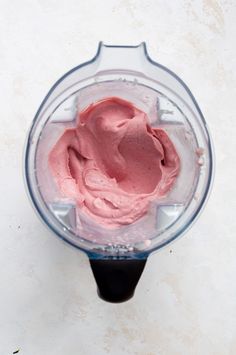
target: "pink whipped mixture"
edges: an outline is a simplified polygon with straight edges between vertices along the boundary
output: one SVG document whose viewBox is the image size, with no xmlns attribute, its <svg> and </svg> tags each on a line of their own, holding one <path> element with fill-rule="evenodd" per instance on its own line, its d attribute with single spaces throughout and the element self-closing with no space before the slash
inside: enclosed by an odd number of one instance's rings
<svg viewBox="0 0 236 355">
<path fill-rule="evenodd" d="M 59 139 L 50 153 L 49 160 L 49 165 L 57 185 L 62 195 L 76 201 L 77 207 L 81 209 L 102 226 L 113 228 L 123 225 L 131 224 L 146 214 L 152 201 L 158 200 L 166 195 L 173 186 L 180 169 L 180 160 L 173 144 L 164 129 L 150 127 L 147 115 L 131 103 L 116 97 L 110 97 L 92 104 L 80 113 L 77 127 L 73 129 L 67 129 Z"/>
</svg>

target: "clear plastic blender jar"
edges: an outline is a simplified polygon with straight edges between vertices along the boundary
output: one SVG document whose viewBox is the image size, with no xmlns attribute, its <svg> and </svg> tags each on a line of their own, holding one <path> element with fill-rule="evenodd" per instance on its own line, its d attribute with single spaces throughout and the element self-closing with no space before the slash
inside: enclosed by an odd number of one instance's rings
<svg viewBox="0 0 236 355">
<path fill-rule="evenodd" d="M 98 293 L 103 299 L 113 302 L 122 302 L 132 297 L 148 256 L 153 252 L 174 240 L 188 229 L 199 214 L 207 200 L 213 177 L 213 162 L 212 145 L 206 122 L 196 101 L 189 89 L 178 76 L 163 66 L 150 59 L 147 52 L 145 43 L 135 46 L 111 46 L 100 43 L 95 58 L 74 68 L 57 81 L 50 90 L 41 104 L 32 123 L 28 136 L 25 153 L 25 177 L 27 189 L 34 206 L 44 223 L 59 237 L 87 254 L 98 286 Z M 147 114 L 152 127 L 160 127 L 164 129 L 173 142 L 181 161 L 181 169 L 174 187 L 166 197 L 150 204 L 149 212 L 135 223 L 116 229 L 110 230 L 99 225 L 76 207 L 76 202 L 61 195 L 48 166 L 48 157 L 51 150 L 65 129 L 76 127 L 78 113 L 92 103 L 110 96 L 118 97 L 131 102 Z"/>
</svg>

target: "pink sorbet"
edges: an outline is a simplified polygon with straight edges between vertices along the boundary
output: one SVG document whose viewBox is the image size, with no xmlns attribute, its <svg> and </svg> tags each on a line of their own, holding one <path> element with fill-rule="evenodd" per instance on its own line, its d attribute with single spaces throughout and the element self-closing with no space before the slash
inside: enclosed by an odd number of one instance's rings
<svg viewBox="0 0 236 355">
<path fill-rule="evenodd" d="M 76 201 L 77 208 L 81 209 L 102 226 L 112 228 L 133 223 L 147 213 L 151 202 L 164 197 L 173 186 L 180 169 L 180 160 L 173 144 L 164 129 L 150 127 L 147 115 L 131 103 L 116 97 L 110 97 L 92 104 L 80 113 L 77 127 L 73 129 L 67 129 L 59 139 L 49 155 L 49 165 L 57 185 L 62 195 Z"/>
</svg>

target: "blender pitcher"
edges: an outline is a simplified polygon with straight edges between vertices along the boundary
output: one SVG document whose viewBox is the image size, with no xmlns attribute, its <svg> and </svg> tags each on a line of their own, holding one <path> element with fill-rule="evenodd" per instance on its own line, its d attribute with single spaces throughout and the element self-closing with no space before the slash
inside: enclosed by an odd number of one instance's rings
<svg viewBox="0 0 236 355">
<path fill-rule="evenodd" d="M 93 273 L 97 283 L 99 296 L 108 302 L 121 302 L 131 298 L 149 255 L 174 240 L 187 230 L 202 210 L 209 193 L 213 175 L 213 164 L 212 145 L 206 122 L 196 101 L 189 89 L 178 76 L 163 66 L 153 61 L 148 55 L 145 43 L 135 46 L 116 46 L 99 43 L 97 54 L 93 59 L 72 69 L 56 82 L 44 99 L 35 116 L 28 135 L 25 153 L 25 179 L 28 192 L 35 208 L 44 223 L 58 236 L 70 244 L 83 251 L 88 255 Z M 165 198 L 150 203 L 148 213 L 134 223 L 114 229 L 107 229 L 89 218 L 76 206 L 76 202 L 61 195 L 48 166 L 48 157 L 51 150 L 65 129 L 76 127 L 78 117 L 80 112 L 92 103 L 108 97 L 117 97 L 131 102 L 148 115 L 151 127 L 159 127 L 165 130 L 172 141 L 180 158 L 181 169 L 174 186 Z"/>
</svg>

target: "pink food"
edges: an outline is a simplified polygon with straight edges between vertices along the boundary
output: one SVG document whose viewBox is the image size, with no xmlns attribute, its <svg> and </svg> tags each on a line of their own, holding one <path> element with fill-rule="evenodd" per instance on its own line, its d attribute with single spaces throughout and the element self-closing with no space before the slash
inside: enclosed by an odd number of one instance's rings
<svg viewBox="0 0 236 355">
<path fill-rule="evenodd" d="M 77 127 L 73 129 L 67 129 L 59 139 L 51 151 L 49 157 L 49 164 L 50 168 L 61 194 L 76 201 L 77 207 L 85 212 L 96 222 L 105 227 L 114 228 L 133 223 L 147 213 L 151 202 L 163 198 L 173 186 L 180 170 L 180 160 L 175 148 L 167 134 L 163 129 L 150 127 L 147 115 L 131 103 L 117 97 L 110 97 L 92 104 L 79 114 Z"/>
</svg>

